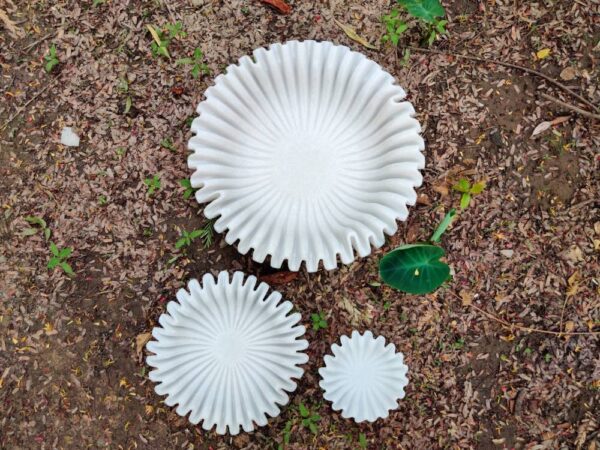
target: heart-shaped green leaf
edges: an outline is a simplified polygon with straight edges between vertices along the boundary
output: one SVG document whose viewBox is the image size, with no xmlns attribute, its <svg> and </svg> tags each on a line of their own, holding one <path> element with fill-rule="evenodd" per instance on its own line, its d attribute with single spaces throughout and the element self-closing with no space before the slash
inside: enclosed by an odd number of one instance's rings
<svg viewBox="0 0 600 450">
<path fill-rule="evenodd" d="M 404 292 L 412 294 L 424 294 L 432 292 L 448 279 L 450 272 L 449 266 L 438 260 L 446 254 L 441 247 L 427 244 L 409 244 L 400 247 L 387 254 L 381 259 L 379 267 L 380 275 L 384 282 L 390 286 Z"/>
<path fill-rule="evenodd" d="M 438 17 L 442 17 L 445 15 L 445 11 L 439 0 L 397 0 L 399 4 L 405 8 L 412 16 L 419 18 L 429 23 L 435 23 L 435 19 Z"/>
</svg>

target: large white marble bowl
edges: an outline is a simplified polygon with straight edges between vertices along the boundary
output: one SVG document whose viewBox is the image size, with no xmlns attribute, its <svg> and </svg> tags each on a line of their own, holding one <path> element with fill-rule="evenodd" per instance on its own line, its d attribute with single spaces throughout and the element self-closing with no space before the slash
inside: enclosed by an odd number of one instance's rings
<svg viewBox="0 0 600 450">
<path fill-rule="evenodd" d="M 155 339 L 147 344 L 147 349 L 155 355 L 147 356 L 147 363 L 156 369 L 149 373 L 150 380 L 158 383 L 155 388 L 156 393 L 167 396 L 165 402 L 169 407 L 178 404 L 176 412 L 183 416 L 190 414 L 189 419 L 194 425 L 203 420 L 202 426 L 206 431 L 216 426 L 216 433 L 238 435 L 241 426 L 245 431 L 252 431 L 255 425 L 262 426 L 267 425 L 267 415 L 274 417 L 280 413 L 278 405 L 285 405 L 289 400 L 287 393 L 296 390 L 296 384 L 291 378 L 301 378 L 304 370 L 297 365 L 307 363 L 308 357 L 301 351 L 307 348 L 307 341 L 299 338 L 306 332 L 302 325 L 297 325 L 301 318 L 299 313 L 289 314 L 293 306 L 288 300 L 280 303 L 281 293 L 269 292 L 269 286 L 263 282 L 258 285 L 255 276 L 249 276 L 245 281 L 242 272 L 236 272 L 230 281 L 228 272 L 220 272 L 216 283 L 211 274 L 204 275 L 201 286 L 196 279 L 189 282 L 189 292 L 182 288 L 177 294 L 177 301 L 168 302 L 167 313 L 159 317 L 160 327 L 155 327 L 151 333 Z"/>
<path fill-rule="evenodd" d="M 219 233 L 227 230 L 226 241 L 230 244 L 238 243 L 238 249 L 243 255 L 253 248 L 253 259 L 261 263 L 270 254 L 270 265 L 278 268 L 286 259 L 290 269 L 296 271 L 304 261 L 308 271 L 316 271 L 321 260 L 326 269 L 336 268 L 338 256 L 345 265 L 351 263 L 356 255 L 365 256 L 384 243 L 384 234 L 393 235 L 397 229 L 397 220 L 405 220 L 408 214 L 407 206 L 416 203 L 416 189 L 422 182 L 420 171 L 424 166 L 424 144 L 412 105 L 404 100 L 405 92 L 381 66 L 361 54 L 328 42 L 292 41 L 254 50 L 253 57 L 243 56 L 237 65 L 231 65 L 206 92 L 206 99 L 196 108 L 199 115 L 193 122 L 192 130 L 195 135 L 190 141 L 189 167 L 194 170 L 191 181 L 198 202 L 207 204 L 203 213 L 209 218 L 219 217 L 214 226 Z"/>
<path fill-rule="evenodd" d="M 385 345 L 385 338 L 381 336 L 374 338 L 371 331 L 366 331 L 363 336 L 357 331 L 353 331 L 351 339 L 344 335 L 341 339 L 341 346 L 334 343 L 331 347 L 333 354 L 324 356 L 325 367 L 318 370 L 322 378 L 320 385 L 324 391 L 324 398 L 332 403 L 332 408 L 337 411 L 341 409 L 343 418 L 353 418 L 356 422 L 371 421 L 388 417 L 389 411 L 398 408 L 398 400 L 404 398 L 405 394 L 404 388 L 408 383 L 407 375 L 408 369 L 404 362 L 402 353 L 396 353 L 394 344 Z"/>
</svg>

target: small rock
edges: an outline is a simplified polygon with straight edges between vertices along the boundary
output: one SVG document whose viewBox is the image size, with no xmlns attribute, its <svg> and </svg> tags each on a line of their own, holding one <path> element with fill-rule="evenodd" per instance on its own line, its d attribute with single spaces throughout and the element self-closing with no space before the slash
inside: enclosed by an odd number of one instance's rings
<svg viewBox="0 0 600 450">
<path fill-rule="evenodd" d="M 504 256 L 508 258 L 512 258 L 513 254 L 514 254 L 514 250 L 510 249 L 505 249 L 500 251 L 500 253 Z"/>
<path fill-rule="evenodd" d="M 71 147 L 78 147 L 80 142 L 79 136 L 69 127 L 64 127 L 61 134 L 61 144 Z"/>
</svg>

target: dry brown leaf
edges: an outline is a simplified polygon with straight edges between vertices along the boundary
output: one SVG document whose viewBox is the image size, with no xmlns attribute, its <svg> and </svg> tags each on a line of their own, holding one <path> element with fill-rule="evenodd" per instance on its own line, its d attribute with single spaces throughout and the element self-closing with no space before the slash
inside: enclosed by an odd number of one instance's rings
<svg viewBox="0 0 600 450">
<path fill-rule="evenodd" d="M 579 271 L 575 271 L 568 279 L 568 285 L 566 293 L 567 297 L 575 296 L 578 291 L 579 287 L 580 276 Z"/>
<path fill-rule="evenodd" d="M 340 22 L 335 18 L 334 21 L 344 32 L 349 38 L 369 49 L 378 50 L 378 47 L 371 44 L 363 38 L 357 34 L 355 30 L 351 27 Z"/>
<path fill-rule="evenodd" d="M 533 131 L 531 137 L 534 137 L 549 129 L 552 125 L 553 124 L 549 121 L 544 121 L 537 125 Z"/>
<path fill-rule="evenodd" d="M 150 341 L 152 334 L 150 333 L 140 333 L 136 338 L 136 356 L 140 356 L 146 343 Z"/>
<path fill-rule="evenodd" d="M 575 323 L 572 321 L 568 321 L 565 323 L 564 330 L 564 331 L 568 333 L 572 332 L 575 328 Z"/>
<path fill-rule="evenodd" d="M 15 24 L 1 8 L 0 10 L 0 21 L 2 21 L 3 22 L 5 27 L 12 36 L 14 38 L 20 37 L 22 33 L 21 34 L 21 30 L 18 29 Z"/>
<path fill-rule="evenodd" d="M 574 68 L 570 67 L 566 67 L 568 68 L 563 69 L 560 74 L 560 78 L 566 81 L 568 81 L 573 80 L 576 76 L 577 74 Z"/>
<path fill-rule="evenodd" d="M 291 6 L 281 0 L 260 0 L 264 3 L 267 4 L 272 7 L 277 11 L 282 14 L 289 14 L 291 11 Z"/>
<path fill-rule="evenodd" d="M 473 294 L 465 290 L 461 290 L 459 294 L 462 300 L 462 305 L 464 306 L 468 306 L 472 304 Z"/>
<path fill-rule="evenodd" d="M 553 119 L 550 123 L 552 126 L 557 125 L 561 123 L 563 123 L 569 120 L 570 118 L 570 116 L 560 116 L 560 117 Z"/>
<path fill-rule="evenodd" d="M 441 197 L 444 197 L 448 195 L 449 191 L 447 185 L 443 184 L 439 184 L 441 185 L 434 185 L 433 188 L 434 191 L 437 192 L 443 196 Z"/>
<path fill-rule="evenodd" d="M 298 272 L 282 271 L 283 272 L 278 272 L 259 277 L 261 282 L 262 281 L 268 284 L 279 285 L 285 284 L 289 283 L 294 280 L 298 277 Z"/>
</svg>

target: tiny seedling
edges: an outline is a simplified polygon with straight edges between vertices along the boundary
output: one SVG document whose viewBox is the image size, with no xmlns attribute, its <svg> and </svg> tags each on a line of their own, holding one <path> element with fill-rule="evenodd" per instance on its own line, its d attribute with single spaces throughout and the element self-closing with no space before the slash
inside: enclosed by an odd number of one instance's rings
<svg viewBox="0 0 600 450">
<path fill-rule="evenodd" d="M 161 188 L 161 184 L 160 179 L 158 175 L 155 175 L 151 178 L 147 178 L 144 180 L 144 184 L 148 187 L 147 192 L 148 196 L 152 196 L 155 191 Z"/>
<path fill-rule="evenodd" d="M 178 38 L 184 38 L 188 35 L 187 34 L 183 29 L 183 25 L 181 22 L 177 22 L 174 24 L 167 24 L 165 25 L 165 29 L 168 33 L 170 39 Z"/>
<path fill-rule="evenodd" d="M 164 56 L 165 57 L 170 58 L 170 55 L 168 51 L 168 46 L 170 41 L 166 35 L 163 31 L 159 29 L 155 29 L 153 26 L 148 24 L 147 28 L 151 35 L 153 39 L 151 46 L 151 52 L 154 57 Z"/>
<path fill-rule="evenodd" d="M 317 424 L 321 418 L 318 414 L 312 413 L 303 403 L 299 403 L 299 411 L 302 418 L 301 422 L 304 428 L 309 428 L 313 434 L 318 434 L 318 426 Z"/>
<path fill-rule="evenodd" d="M 191 58 L 183 58 L 176 61 L 176 65 L 192 65 L 191 73 L 194 79 L 199 77 L 200 73 L 206 75 L 210 74 L 210 70 L 208 66 L 203 62 L 204 58 L 203 52 L 200 48 L 196 48 Z"/>
<path fill-rule="evenodd" d="M 204 247 L 207 248 L 212 244 L 213 240 L 214 233 L 212 225 L 212 222 L 208 222 L 203 228 L 197 229 L 190 232 L 183 230 L 180 237 L 175 244 L 175 248 L 178 249 L 189 246 L 195 239 L 200 238 L 202 239 Z"/>
<path fill-rule="evenodd" d="M 315 313 L 311 314 L 312 325 L 314 330 L 317 331 L 320 329 L 324 329 L 327 328 L 327 321 L 323 312 L 317 312 L 319 313 Z"/>
<path fill-rule="evenodd" d="M 125 155 L 126 151 L 127 150 L 123 147 L 118 147 L 115 151 L 116 155 L 119 157 L 121 157 Z"/>
<path fill-rule="evenodd" d="M 32 227 L 25 229 L 22 234 L 24 236 L 31 236 L 35 234 L 40 230 L 47 241 L 51 235 L 51 231 L 48 227 L 44 219 L 40 217 L 34 216 L 28 216 L 24 218 Z"/>
<path fill-rule="evenodd" d="M 408 28 L 408 24 L 400 18 L 400 13 L 398 9 L 394 8 L 388 15 L 383 15 L 382 20 L 386 28 L 386 32 L 382 38 L 382 42 L 391 42 L 394 46 L 398 45 L 400 37 Z"/>
<path fill-rule="evenodd" d="M 57 267 L 61 267 L 63 271 L 69 275 L 75 275 L 71 267 L 67 262 L 67 260 L 71 255 L 73 250 L 70 246 L 59 250 L 55 243 L 51 242 L 50 247 L 51 257 L 47 264 L 47 268 L 51 270 Z"/>
<path fill-rule="evenodd" d="M 484 180 L 479 181 L 472 185 L 467 179 L 462 178 L 451 188 L 454 190 L 462 193 L 460 202 L 460 206 L 461 210 L 465 209 L 469 206 L 472 196 L 480 194 L 485 188 L 486 184 Z"/>
<path fill-rule="evenodd" d="M 360 433 L 359 436 L 359 447 L 362 449 L 367 449 L 367 441 L 366 437 L 364 433 Z"/>
<path fill-rule="evenodd" d="M 292 420 L 288 420 L 284 428 L 283 433 L 283 437 L 282 441 L 283 442 L 278 445 L 278 450 L 285 450 L 286 447 L 289 443 L 291 435 L 291 429 L 293 425 L 293 421 Z"/>
<path fill-rule="evenodd" d="M 57 64 L 59 64 L 59 60 L 57 56 L 56 48 L 55 44 L 51 44 L 53 45 L 49 48 L 49 53 L 44 56 L 45 66 L 44 65 L 46 73 L 50 73 Z"/>
<path fill-rule="evenodd" d="M 171 139 L 170 138 L 166 138 L 160 141 L 160 143 L 161 147 L 165 148 L 171 151 L 172 152 L 176 152 L 177 150 L 174 146 L 174 145 Z"/>
<path fill-rule="evenodd" d="M 98 204 L 101 206 L 103 206 L 107 204 L 108 202 L 107 197 L 104 195 L 99 195 L 98 198 Z"/>
<path fill-rule="evenodd" d="M 93 0 L 92 5 L 94 7 L 96 7 L 100 5 L 105 3 L 107 1 L 105 0 Z"/>
<path fill-rule="evenodd" d="M 180 178 L 179 183 L 185 190 L 183 195 L 184 199 L 188 199 L 195 193 L 196 189 L 191 186 L 191 182 L 190 179 L 181 179 Z"/>
</svg>

